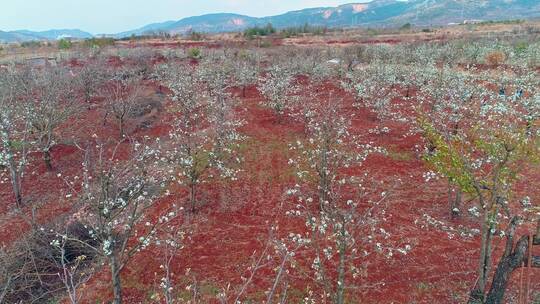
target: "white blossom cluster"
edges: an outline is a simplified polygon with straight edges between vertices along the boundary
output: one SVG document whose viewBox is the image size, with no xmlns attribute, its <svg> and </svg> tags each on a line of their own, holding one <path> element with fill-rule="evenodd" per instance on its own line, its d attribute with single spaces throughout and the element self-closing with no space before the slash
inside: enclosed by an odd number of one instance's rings
<svg viewBox="0 0 540 304">
<path fill-rule="evenodd" d="M 403 118 L 399 113 L 397 106 L 396 99 L 403 96 L 398 88 L 407 85 L 411 78 L 407 77 L 404 69 L 399 65 L 386 64 L 382 62 L 373 62 L 368 65 L 362 66 L 352 72 L 347 73 L 341 84 L 344 89 L 354 94 L 357 101 L 356 105 L 373 109 L 380 119 L 385 119 L 389 118 L 399 120 Z"/>
<path fill-rule="evenodd" d="M 456 235 L 465 238 L 472 238 L 480 232 L 476 229 L 470 229 L 461 225 L 456 228 L 427 214 L 423 214 L 422 218 L 414 220 L 414 224 L 420 226 L 420 228 L 426 229 L 432 227 L 440 230 L 446 233 L 449 239 L 452 239 L 456 237 Z"/>
<path fill-rule="evenodd" d="M 382 134 L 386 134 L 390 133 L 390 128 L 385 126 L 383 127 L 376 126 L 375 128 L 371 129 L 368 130 L 368 133 L 372 134 L 376 134 L 378 135 Z"/>
<path fill-rule="evenodd" d="M 295 74 L 289 69 L 277 64 L 271 66 L 265 73 L 259 82 L 258 89 L 265 98 L 262 105 L 271 108 L 277 115 L 281 116 L 288 111 L 292 111 L 297 105 L 297 99 L 295 95 L 298 90 L 298 88 L 295 82 Z"/>
<path fill-rule="evenodd" d="M 159 74 L 170 89 L 176 117 L 173 128 L 169 134 L 169 140 L 165 155 L 165 161 L 174 166 L 167 170 L 172 180 L 190 188 L 192 209 L 195 209 L 197 185 L 207 182 L 217 176 L 236 181 L 238 174 L 241 170 L 239 165 L 243 158 L 237 153 L 244 138 L 237 130 L 245 123 L 237 118 L 235 101 L 229 91 L 231 87 L 235 85 L 232 66 L 226 65 L 218 65 L 211 59 L 202 62 L 198 68 L 187 66 L 162 66 Z"/>
<path fill-rule="evenodd" d="M 425 182 L 428 182 L 432 180 L 437 180 L 439 179 L 439 175 L 436 172 L 430 171 L 423 173 L 423 177 Z"/>
</svg>

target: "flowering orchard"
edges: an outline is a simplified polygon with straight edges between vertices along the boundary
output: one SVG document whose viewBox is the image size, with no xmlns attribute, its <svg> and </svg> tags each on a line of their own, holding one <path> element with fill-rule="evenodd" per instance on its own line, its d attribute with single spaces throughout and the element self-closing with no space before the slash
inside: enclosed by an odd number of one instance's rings
<svg viewBox="0 0 540 304">
<path fill-rule="evenodd" d="M 273 47 L 254 47 L 237 42 L 191 42 L 183 44 L 142 40 L 118 43 L 114 46 L 60 54 L 54 65 L 37 66 L 28 61 L 0 65 L 0 231 L 6 236 L 0 244 L 0 303 L 188 303 L 533 303 L 539 299 L 540 191 L 538 185 L 540 157 L 539 43 L 531 35 L 526 43 L 502 35 L 497 41 L 478 33 L 479 37 L 440 41 L 398 41 L 392 44 L 310 42 L 300 46 L 276 38 Z"/>
</svg>

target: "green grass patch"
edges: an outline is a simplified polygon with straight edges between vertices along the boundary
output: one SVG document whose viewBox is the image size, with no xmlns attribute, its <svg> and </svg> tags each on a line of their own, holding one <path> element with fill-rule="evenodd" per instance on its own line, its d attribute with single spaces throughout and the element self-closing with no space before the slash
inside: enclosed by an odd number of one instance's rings
<svg viewBox="0 0 540 304">
<path fill-rule="evenodd" d="M 412 152 L 408 151 L 402 151 L 395 149 L 389 149 L 387 154 L 389 158 L 395 161 L 404 161 L 402 162 L 410 161 L 414 159 L 414 155 Z"/>
</svg>

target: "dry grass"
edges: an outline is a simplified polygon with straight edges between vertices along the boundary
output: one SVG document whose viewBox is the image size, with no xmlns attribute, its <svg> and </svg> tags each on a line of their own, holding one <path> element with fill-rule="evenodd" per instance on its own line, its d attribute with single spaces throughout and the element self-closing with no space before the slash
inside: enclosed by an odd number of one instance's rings
<svg viewBox="0 0 540 304">
<path fill-rule="evenodd" d="M 488 53 L 485 57 L 485 59 L 486 63 L 492 66 L 498 66 L 504 63 L 506 59 L 506 55 L 503 52 L 499 51 L 495 51 Z"/>
</svg>

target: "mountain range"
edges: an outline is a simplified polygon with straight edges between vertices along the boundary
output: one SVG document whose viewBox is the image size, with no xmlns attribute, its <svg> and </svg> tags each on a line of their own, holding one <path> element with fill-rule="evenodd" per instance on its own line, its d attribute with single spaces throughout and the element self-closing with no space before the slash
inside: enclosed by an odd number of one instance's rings
<svg viewBox="0 0 540 304">
<path fill-rule="evenodd" d="M 8 32 L 4 31 L 0 31 L 0 42 L 20 42 L 42 40 L 55 40 L 67 37 L 82 39 L 91 38 L 94 36 L 87 32 L 81 30 L 75 29 L 52 29 L 54 30 L 40 31 L 34 31 L 24 30 L 10 31 Z"/>
<path fill-rule="evenodd" d="M 120 38 L 156 32 L 166 32 L 174 34 L 180 34 L 190 31 L 205 32 L 209 33 L 241 31 L 248 27 L 265 25 L 270 23 L 277 28 L 283 28 L 303 25 L 307 23 L 316 26 L 339 27 L 376 27 L 397 26 L 407 23 L 419 26 L 444 25 L 451 23 L 459 23 L 469 20 L 499 20 L 540 18 L 540 0 L 374 0 L 366 3 L 355 3 L 347 4 L 336 7 L 327 7 L 311 8 L 288 12 L 280 15 L 265 17 L 253 17 L 239 14 L 225 13 L 209 14 L 184 18 L 177 21 L 170 21 L 150 24 L 140 28 L 120 33 L 105 35 Z M 88 38 L 93 36 L 89 33 L 78 30 L 52 30 L 43 32 L 20 31 L 6 32 L 0 31 L 0 41 L 8 42 L 15 41 L 40 40 L 44 39 L 51 40 L 59 37 Z"/>
</svg>

